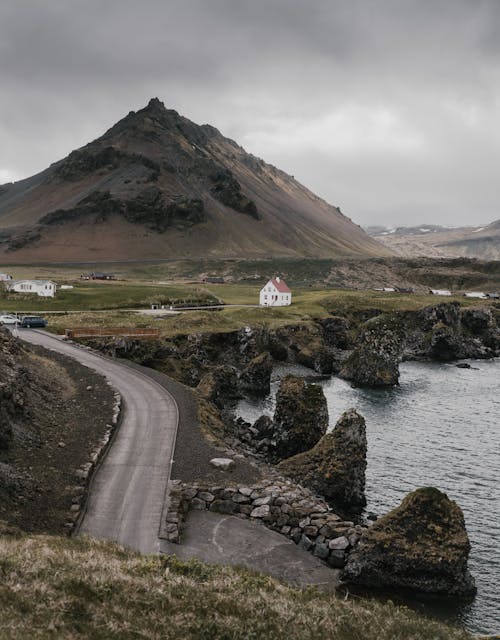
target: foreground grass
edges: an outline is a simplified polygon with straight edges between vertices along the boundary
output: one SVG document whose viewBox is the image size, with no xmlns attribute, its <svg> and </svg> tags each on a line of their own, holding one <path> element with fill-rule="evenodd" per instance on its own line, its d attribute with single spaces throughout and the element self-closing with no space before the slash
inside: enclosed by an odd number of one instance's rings
<svg viewBox="0 0 500 640">
<path fill-rule="evenodd" d="M 301 639 L 316 640 L 470 640 L 471 636 L 464 631 L 428 620 L 407 609 L 370 601 L 345 602 L 312 589 L 292 589 L 272 579 L 246 570 L 206 565 L 196 561 L 185 563 L 170 557 L 142 556 L 108 543 L 87 539 L 68 539 L 44 536 L 0 536 L 0 635 L 1 639 L 90 638 L 94 640 L 115 639 L 175 639 L 230 640 Z"/>
</svg>

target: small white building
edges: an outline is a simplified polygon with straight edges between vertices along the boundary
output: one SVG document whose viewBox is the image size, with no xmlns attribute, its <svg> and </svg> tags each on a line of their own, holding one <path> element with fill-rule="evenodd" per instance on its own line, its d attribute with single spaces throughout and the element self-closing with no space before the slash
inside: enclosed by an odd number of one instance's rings
<svg viewBox="0 0 500 640">
<path fill-rule="evenodd" d="M 473 298 L 484 299 L 488 298 L 487 294 L 483 292 L 471 291 L 473 292 L 468 292 L 464 293 L 464 296 L 468 298 Z"/>
<path fill-rule="evenodd" d="M 4 273 L 0 273 L 0 281 L 5 282 L 12 281 L 12 277 L 10 274 Z"/>
<path fill-rule="evenodd" d="M 41 297 L 54 297 L 57 289 L 57 285 L 55 282 L 48 280 L 17 280 L 6 283 L 9 291 L 21 293 L 35 294 Z"/>
<path fill-rule="evenodd" d="M 286 306 L 291 304 L 292 293 L 284 280 L 280 279 L 280 276 L 269 280 L 260 292 L 259 304 L 262 306 Z"/>
<path fill-rule="evenodd" d="M 433 295 L 444 296 L 451 296 L 452 294 L 450 290 L 431 289 L 429 292 L 429 293 Z"/>
</svg>

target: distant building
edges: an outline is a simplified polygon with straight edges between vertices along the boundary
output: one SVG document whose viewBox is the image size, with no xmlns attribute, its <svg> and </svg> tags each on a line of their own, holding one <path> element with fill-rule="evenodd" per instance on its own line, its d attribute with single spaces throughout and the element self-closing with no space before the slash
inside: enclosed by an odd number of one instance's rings
<svg viewBox="0 0 500 640">
<path fill-rule="evenodd" d="M 486 297 L 490 299 L 498 299 L 500 298 L 500 294 L 495 292 L 490 292 L 486 294 Z"/>
<path fill-rule="evenodd" d="M 269 280 L 265 286 L 261 289 L 259 302 L 261 306 L 286 306 L 291 304 L 292 293 L 284 280 L 280 279 L 280 276 Z"/>
<path fill-rule="evenodd" d="M 4 273 L 0 273 L 0 281 L 1 281 L 5 282 L 12 281 L 12 276 L 8 274 Z"/>
<path fill-rule="evenodd" d="M 485 299 L 489 296 L 483 292 L 480 292 L 474 291 L 472 292 L 466 292 L 465 291 L 464 296 L 468 298 L 474 298 Z"/>
<path fill-rule="evenodd" d="M 20 293 L 35 294 L 41 297 L 54 297 L 57 289 L 57 285 L 55 282 L 47 280 L 22 280 L 14 281 L 12 280 L 6 284 L 9 291 Z"/>
<path fill-rule="evenodd" d="M 429 293 L 433 295 L 442 296 L 451 296 L 452 294 L 450 290 L 430 289 Z"/>
<path fill-rule="evenodd" d="M 91 273 L 87 273 L 81 274 L 80 278 L 84 280 L 116 280 L 116 276 L 114 274 L 101 272 L 93 272 Z"/>
</svg>

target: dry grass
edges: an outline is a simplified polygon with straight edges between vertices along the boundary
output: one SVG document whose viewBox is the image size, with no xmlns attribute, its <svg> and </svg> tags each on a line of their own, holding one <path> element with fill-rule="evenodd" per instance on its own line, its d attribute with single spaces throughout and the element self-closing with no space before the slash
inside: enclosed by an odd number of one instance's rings
<svg viewBox="0 0 500 640">
<path fill-rule="evenodd" d="M 0 538 L 0 636 L 3 640 L 44 639 L 128 639 L 264 640 L 268 639 L 309 640 L 470 640 L 471 636 L 465 632 L 424 618 L 406 609 L 370 601 L 345 602 L 311 589 L 298 590 L 287 587 L 270 578 L 241 569 L 206 565 L 196 561 L 185 563 L 170 557 L 141 556 L 108 543 L 86 539 L 70 540 L 53 537 L 28 537 L 7 535 Z"/>
</svg>

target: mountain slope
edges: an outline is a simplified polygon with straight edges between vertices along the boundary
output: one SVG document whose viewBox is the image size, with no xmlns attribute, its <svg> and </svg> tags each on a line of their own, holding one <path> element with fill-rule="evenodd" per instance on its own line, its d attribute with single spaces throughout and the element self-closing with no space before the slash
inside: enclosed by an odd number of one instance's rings
<svg viewBox="0 0 500 640">
<path fill-rule="evenodd" d="M 432 225 L 422 225 L 418 227 L 398 227 L 390 230 L 384 227 L 370 227 L 366 229 L 368 234 L 383 244 L 395 253 L 408 257 L 435 257 L 440 258 L 465 257 L 476 258 L 484 260 L 500 260 L 500 219 L 486 226 L 476 227 L 449 228 Z"/>
<path fill-rule="evenodd" d="M 144 109 L 130 113 L 99 138 L 33 177 L 0 187 L 0 249 L 3 263 L 43 260 L 114 260 L 216 256 L 221 257 L 387 255 L 388 251 L 334 207 L 314 195 L 290 176 L 246 152 L 209 125 L 197 125 L 164 106 L 158 99 L 152 99 Z"/>
</svg>

